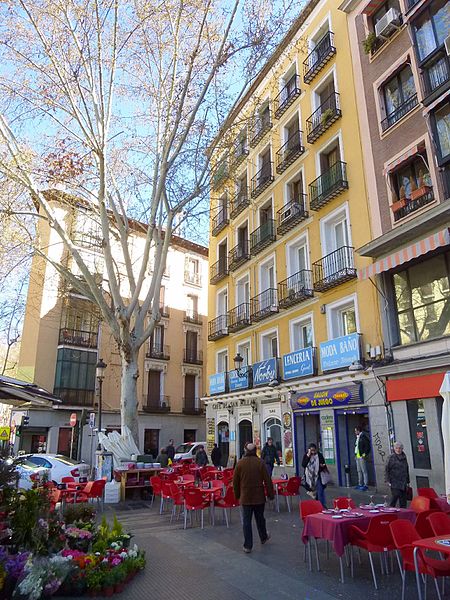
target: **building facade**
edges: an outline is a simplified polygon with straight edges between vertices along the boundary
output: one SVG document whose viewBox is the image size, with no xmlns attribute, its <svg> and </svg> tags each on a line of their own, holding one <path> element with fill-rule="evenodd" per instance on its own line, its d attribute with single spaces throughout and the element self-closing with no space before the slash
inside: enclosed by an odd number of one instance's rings
<svg viewBox="0 0 450 600">
<path fill-rule="evenodd" d="M 372 225 L 374 239 L 358 248 L 359 255 L 372 258 L 375 263 L 359 272 L 360 281 L 372 281 L 379 291 L 383 334 L 389 364 L 374 370 L 386 382 L 386 398 L 392 417 L 392 436 L 403 441 L 409 461 L 412 483 L 418 487 L 433 486 L 441 492 L 444 478 L 443 445 L 441 429 L 442 400 L 439 389 L 449 363 L 450 335 L 450 101 L 450 3 L 440 0 L 398 0 L 362 2 L 349 0 L 340 6 L 348 16 L 357 97 Z"/>
<path fill-rule="evenodd" d="M 354 251 L 371 240 L 370 222 L 354 86 L 346 17 L 336 2 L 323 0 L 309 2 L 242 101 L 233 109 L 221 131 L 219 147 L 227 150 L 217 154 L 211 194 L 210 275 L 209 290 L 207 432 L 208 443 L 219 442 L 224 463 L 242 455 L 245 443 L 252 439 L 259 447 L 271 436 L 278 448 L 283 470 L 301 472 L 302 457 L 310 442 L 317 443 L 325 456 L 336 483 L 345 483 L 346 464 L 350 466 L 351 482 L 356 483 L 354 426 L 362 425 L 371 436 L 374 449 L 369 461 L 370 485 L 383 484 L 383 456 L 388 453 L 387 420 L 383 390 L 368 363 L 383 359 L 384 352 L 376 289 L 369 280 L 357 280 L 357 272 L 372 262 Z M 243 360 L 238 371 L 234 359 L 238 353 Z"/>
<path fill-rule="evenodd" d="M 73 428 L 75 438 L 72 454 L 90 462 L 97 436 L 86 422 L 86 418 L 98 409 L 98 384 L 95 377 L 95 366 L 100 357 L 107 363 L 102 391 L 102 429 L 120 431 L 120 386 L 121 362 L 118 348 L 108 327 L 101 319 L 97 308 L 73 287 L 62 280 L 51 263 L 36 256 L 32 264 L 18 370 L 18 376 L 53 391 L 63 403 L 49 410 L 29 410 L 30 421 L 20 441 L 22 450 L 35 452 L 39 449 L 69 455 Z M 206 343 L 206 330 L 208 249 L 177 236 L 173 236 L 167 258 L 167 263 L 160 290 L 160 319 L 149 341 L 142 347 L 139 357 L 138 401 L 139 415 L 139 449 L 154 455 L 173 438 L 176 444 L 186 441 L 204 440 L 205 432 L 203 406 L 200 399 L 205 391 L 204 366 Z M 107 293 L 101 248 L 101 236 L 88 213 L 79 207 L 73 212 L 63 205 L 56 207 L 60 222 L 64 223 L 80 253 Z M 53 262 L 66 262 L 73 274 L 79 276 L 76 266 L 70 262 L 55 231 L 40 225 L 41 242 Z M 133 263 L 141 266 L 146 229 L 144 225 L 130 221 L 131 234 L 129 238 Z M 77 426 L 72 428 L 69 422 L 71 413 L 77 414 Z M 151 253 L 148 269 L 149 280 L 155 266 Z"/>
</svg>

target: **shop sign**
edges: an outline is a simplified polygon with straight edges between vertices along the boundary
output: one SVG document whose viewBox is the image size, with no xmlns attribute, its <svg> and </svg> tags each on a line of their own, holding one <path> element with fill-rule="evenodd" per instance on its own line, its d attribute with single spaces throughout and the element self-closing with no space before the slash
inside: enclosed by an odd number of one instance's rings
<svg viewBox="0 0 450 600">
<path fill-rule="evenodd" d="M 354 333 L 346 336 L 339 337 L 329 341 L 320 343 L 320 358 L 322 371 L 332 370 L 350 366 L 354 362 L 360 360 L 360 337 L 358 333 Z"/>
<path fill-rule="evenodd" d="M 253 410 L 251 408 L 249 409 L 240 410 L 238 414 L 239 420 L 239 421 L 243 420 L 247 420 L 247 419 L 251 421 L 252 419 L 253 414 Z"/>
<path fill-rule="evenodd" d="M 350 389 L 345 387 L 340 388 L 333 388 L 302 393 L 298 398 L 290 400 L 293 410 L 300 410 L 335 407 L 348 405 L 352 398 L 352 394 Z"/>
<path fill-rule="evenodd" d="M 264 406 L 263 404 L 263 421 L 265 421 L 270 418 L 280 418 L 280 411 L 279 406 Z"/>
<path fill-rule="evenodd" d="M 253 364 L 252 368 L 253 376 L 253 386 L 265 385 L 269 384 L 272 380 L 277 379 L 277 362 L 276 358 L 272 358 Z"/>
<path fill-rule="evenodd" d="M 207 454 L 211 454 L 213 447 L 214 449 L 215 437 L 215 419 L 213 418 L 207 418 L 206 421 L 207 443 Z"/>
<path fill-rule="evenodd" d="M 216 394 L 220 393 L 225 392 L 226 375 L 225 371 L 221 373 L 217 373 L 209 376 L 209 380 L 210 394 Z"/>
<path fill-rule="evenodd" d="M 313 358 L 314 354 L 312 346 L 289 353 L 283 356 L 283 371 L 285 380 L 306 376 L 314 374 L 314 363 Z"/>
<path fill-rule="evenodd" d="M 238 376 L 237 370 L 233 370 L 228 373 L 229 383 L 229 391 L 233 391 L 241 389 L 245 389 L 249 387 L 248 370 L 244 376 Z"/>
<path fill-rule="evenodd" d="M 223 410 L 225 411 L 218 411 L 217 414 L 217 421 L 219 422 L 223 421 L 228 422 L 229 418 L 229 414 L 228 410 Z"/>
</svg>

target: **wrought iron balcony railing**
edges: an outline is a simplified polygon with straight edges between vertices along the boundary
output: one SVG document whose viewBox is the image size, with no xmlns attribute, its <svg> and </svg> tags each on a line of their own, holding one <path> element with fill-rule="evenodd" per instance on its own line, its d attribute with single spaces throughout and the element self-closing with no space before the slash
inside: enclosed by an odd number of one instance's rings
<svg viewBox="0 0 450 600">
<path fill-rule="evenodd" d="M 277 212 L 277 221 L 278 219 L 277 234 L 282 235 L 293 228 L 302 221 L 308 218 L 308 211 L 305 210 L 306 204 L 306 194 L 298 194 L 298 197 L 290 201 L 279 210 Z"/>
<path fill-rule="evenodd" d="M 299 157 L 304 153 L 305 149 L 302 143 L 302 131 L 298 130 L 292 134 L 283 146 L 276 152 L 276 161 L 277 163 L 276 170 L 279 175 L 290 166 Z"/>
<path fill-rule="evenodd" d="M 256 255 L 269 245 L 276 240 L 275 219 L 269 219 L 250 234 L 250 252 L 252 255 Z"/>
<path fill-rule="evenodd" d="M 312 144 L 337 120 L 342 116 L 340 106 L 339 93 L 334 92 L 324 100 L 324 101 L 314 113 L 306 120 L 307 128 L 307 141 Z"/>
<path fill-rule="evenodd" d="M 385 118 L 381 121 L 382 130 L 385 131 L 401 119 L 407 114 L 414 108 L 418 105 L 417 93 L 416 93 L 405 101 Z"/>
<path fill-rule="evenodd" d="M 248 239 L 243 240 L 229 251 L 228 258 L 228 262 L 229 270 L 233 271 L 240 267 L 243 263 L 250 259 L 249 244 Z"/>
<path fill-rule="evenodd" d="M 210 283 L 215 284 L 225 278 L 228 274 L 227 261 L 226 256 L 225 258 L 221 258 L 216 262 L 211 265 L 210 270 Z"/>
<path fill-rule="evenodd" d="M 183 406 L 182 413 L 188 415 L 202 415 L 204 412 L 204 404 L 200 398 L 184 397 L 183 400 Z"/>
<path fill-rule="evenodd" d="M 435 200 L 433 187 L 424 186 L 423 188 L 412 192 L 413 198 L 405 199 L 403 202 L 399 201 L 398 204 L 400 205 L 398 209 L 394 211 L 394 223 L 405 217 L 419 210 Z"/>
<path fill-rule="evenodd" d="M 293 75 L 281 90 L 279 94 L 275 97 L 274 101 L 275 111 L 275 118 L 280 118 L 283 114 L 301 93 L 300 84 L 300 78 L 297 74 Z"/>
<path fill-rule="evenodd" d="M 98 336 L 97 332 L 93 332 L 87 331 L 68 328 L 61 328 L 59 332 L 59 344 L 64 345 L 76 346 L 80 347 L 89 348 L 97 348 Z"/>
<path fill-rule="evenodd" d="M 280 308 L 287 308 L 293 305 L 304 301 L 314 296 L 311 270 L 302 270 L 282 281 L 278 283 L 279 301 Z"/>
<path fill-rule="evenodd" d="M 221 207 L 217 212 L 212 218 L 212 236 L 216 236 L 229 224 L 228 211 L 227 207 Z"/>
<path fill-rule="evenodd" d="M 192 309 L 189 309 L 185 311 L 184 321 L 190 323 L 198 324 L 202 324 L 202 316 L 196 310 Z"/>
<path fill-rule="evenodd" d="M 144 395 L 142 408 L 144 412 L 151 413 L 166 413 L 171 411 L 170 403 L 170 397 L 166 395 L 155 396 L 148 394 Z"/>
<path fill-rule="evenodd" d="M 231 208 L 230 213 L 231 218 L 237 217 L 245 208 L 249 206 L 250 202 L 249 195 L 247 187 L 238 191 L 231 199 L 230 204 Z"/>
<path fill-rule="evenodd" d="M 185 283 L 186 283 L 197 286 L 201 286 L 201 274 L 197 272 L 193 272 L 188 270 L 185 270 L 184 275 L 184 279 Z"/>
<path fill-rule="evenodd" d="M 310 202 L 310 210 L 318 210 L 324 206 L 346 189 L 348 189 L 348 184 L 346 170 L 346 162 L 338 161 L 333 165 L 319 177 L 309 184 Z"/>
<path fill-rule="evenodd" d="M 252 179 L 251 182 L 251 197 L 255 198 L 261 194 L 274 180 L 273 173 L 273 162 L 266 162 L 262 167 Z"/>
<path fill-rule="evenodd" d="M 268 288 L 263 292 L 250 299 L 251 313 L 251 321 L 260 321 L 279 311 L 277 299 L 277 290 L 274 288 Z"/>
<path fill-rule="evenodd" d="M 251 324 L 250 313 L 250 303 L 242 303 L 232 309 L 228 311 L 228 328 L 230 333 L 236 332 L 250 325 Z"/>
<path fill-rule="evenodd" d="M 163 344 L 155 343 L 150 344 L 146 353 L 146 358 L 151 358 L 163 360 L 170 360 L 170 346 Z"/>
<path fill-rule="evenodd" d="M 303 63 L 304 71 L 304 82 L 309 84 L 314 78 L 317 75 L 336 52 L 336 48 L 334 46 L 334 32 L 328 31 L 321 39 L 307 57 Z"/>
<path fill-rule="evenodd" d="M 211 179 L 212 179 L 212 186 L 214 190 L 222 186 L 229 174 L 228 159 L 226 158 L 220 161 L 216 166 L 213 171 Z"/>
<path fill-rule="evenodd" d="M 184 351 L 183 356 L 183 360 L 185 363 L 192 364 L 200 365 L 203 364 L 203 353 L 202 351 L 189 348 L 185 348 Z"/>
<path fill-rule="evenodd" d="M 250 143 L 250 147 L 255 147 L 265 136 L 269 132 L 272 127 L 272 116 L 270 110 L 266 110 L 259 115 L 255 118 L 251 132 Z"/>
<path fill-rule="evenodd" d="M 354 247 L 343 246 L 325 256 L 313 264 L 313 287 L 315 291 L 322 292 L 326 291 L 343 283 L 357 277 L 357 270 L 354 263 Z"/>
<path fill-rule="evenodd" d="M 247 144 L 247 140 L 238 139 L 234 145 L 233 150 L 231 156 L 231 167 L 234 169 L 238 167 L 245 159 L 248 156 L 249 152 Z"/>
<path fill-rule="evenodd" d="M 161 317 L 163 317 L 168 318 L 170 315 L 170 307 L 165 305 L 160 305 L 160 311 Z"/>
<path fill-rule="evenodd" d="M 224 337 L 228 335 L 228 319 L 227 315 L 220 315 L 208 323 L 208 341 L 215 341 Z"/>
<path fill-rule="evenodd" d="M 64 405 L 81 406 L 85 406 L 92 407 L 94 404 L 95 394 L 94 390 L 79 389 L 71 388 L 55 387 L 53 392 L 55 396 L 59 397 Z"/>
</svg>

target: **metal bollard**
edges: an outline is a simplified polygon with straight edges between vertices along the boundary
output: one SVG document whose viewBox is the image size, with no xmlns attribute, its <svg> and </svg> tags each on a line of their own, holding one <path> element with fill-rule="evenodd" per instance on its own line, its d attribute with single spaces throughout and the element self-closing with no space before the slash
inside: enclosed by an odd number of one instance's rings
<svg viewBox="0 0 450 600">
<path fill-rule="evenodd" d="M 349 488 L 351 487 L 350 474 L 350 466 L 349 464 L 345 464 L 344 466 L 345 476 L 345 484 L 347 488 Z"/>
</svg>

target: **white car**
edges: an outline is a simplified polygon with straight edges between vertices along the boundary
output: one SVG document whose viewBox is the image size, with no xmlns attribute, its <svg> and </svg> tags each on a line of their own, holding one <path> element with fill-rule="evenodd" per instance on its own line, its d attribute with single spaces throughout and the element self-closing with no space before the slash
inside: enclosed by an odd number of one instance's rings
<svg viewBox="0 0 450 600">
<path fill-rule="evenodd" d="M 19 477 L 17 487 L 20 489 L 31 489 L 35 483 L 41 483 L 45 480 L 51 480 L 51 470 L 47 468 L 38 466 L 27 460 L 16 466 L 16 469 L 19 474 Z"/>
<path fill-rule="evenodd" d="M 174 458 L 177 462 L 178 460 L 191 459 L 195 459 L 195 455 L 197 451 L 199 446 L 203 446 L 206 451 L 206 442 L 188 442 L 178 446 L 176 449 Z"/>
<path fill-rule="evenodd" d="M 57 454 L 31 454 L 29 455 L 25 455 L 26 460 L 40 467 L 44 467 L 51 470 L 51 479 L 57 484 L 61 483 L 62 477 L 73 477 L 77 482 L 80 477 L 88 477 L 90 469 L 89 465 L 85 463 L 81 463 L 68 457 Z"/>
</svg>

